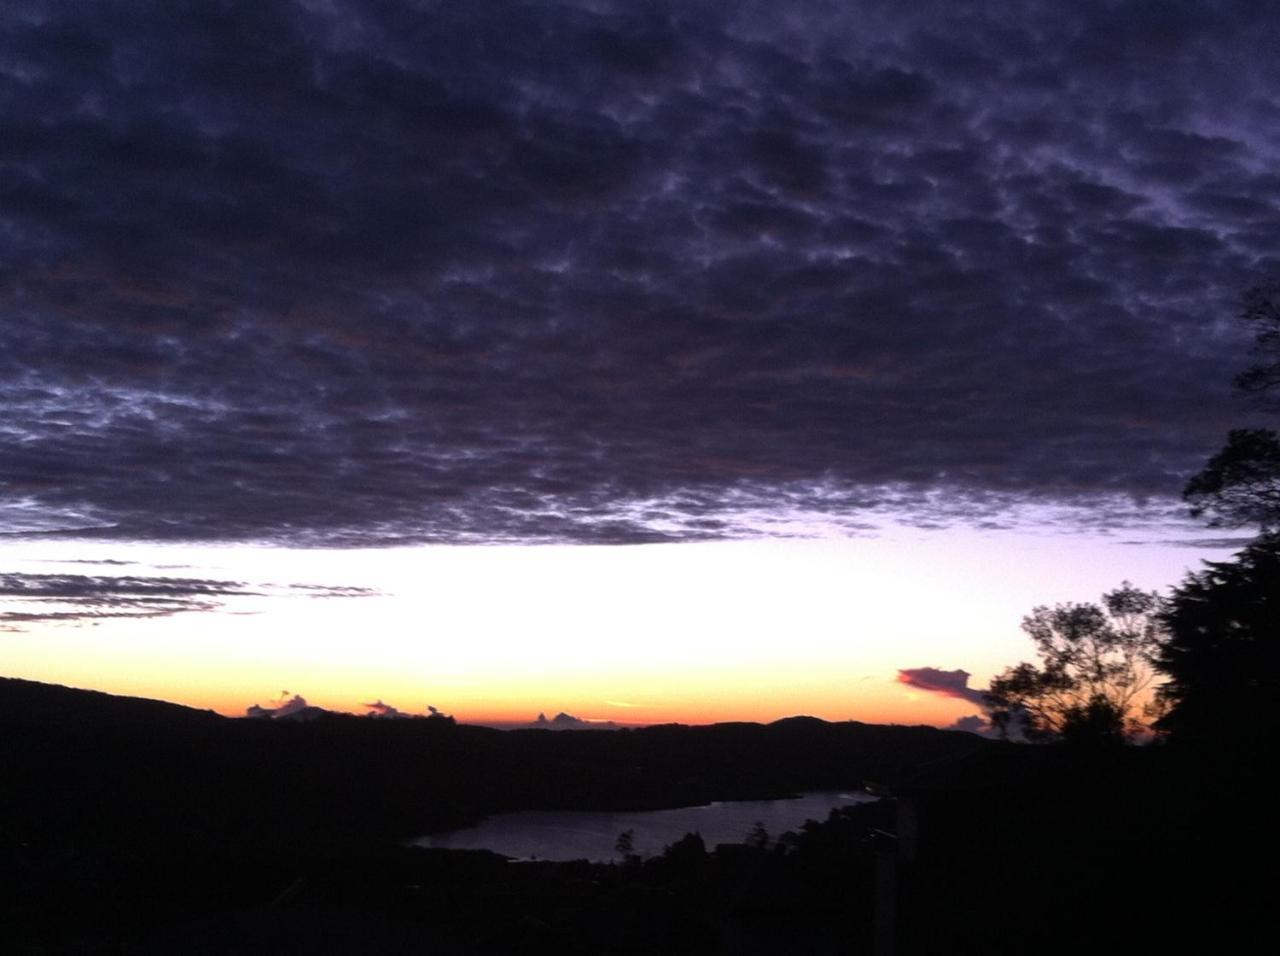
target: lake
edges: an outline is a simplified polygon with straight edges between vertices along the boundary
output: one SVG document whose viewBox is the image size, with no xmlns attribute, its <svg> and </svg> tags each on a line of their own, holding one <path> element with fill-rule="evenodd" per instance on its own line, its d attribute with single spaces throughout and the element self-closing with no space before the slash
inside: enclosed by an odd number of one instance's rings
<svg viewBox="0 0 1280 956">
<path fill-rule="evenodd" d="M 862 791 L 817 791 L 789 799 L 715 802 L 700 806 L 641 812 L 576 812 L 534 811 L 495 815 L 470 828 L 422 837 L 412 843 L 429 848 L 487 850 L 522 860 L 590 860 L 597 863 L 621 860 L 614 847 L 621 833 L 632 830 L 634 851 L 643 856 L 655 855 L 687 833 L 699 832 L 709 850 L 719 843 L 743 843 L 758 822 L 764 826 L 771 838 L 800 827 L 807 819 L 825 820 L 832 809 L 878 799 Z"/>
</svg>

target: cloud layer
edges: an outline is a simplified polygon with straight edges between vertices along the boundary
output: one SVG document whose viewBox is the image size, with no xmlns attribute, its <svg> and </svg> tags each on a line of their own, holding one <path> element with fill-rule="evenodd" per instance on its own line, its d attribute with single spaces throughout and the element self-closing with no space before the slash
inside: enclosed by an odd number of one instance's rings
<svg viewBox="0 0 1280 956">
<path fill-rule="evenodd" d="M 1168 503 L 1238 415 L 1226 391 L 1245 354 L 1231 318 L 1240 288 L 1279 269 L 1275 9 L 1259 3 L 855 3 L 549 2 L 497 4 L 324 0 L 289 3 L 32 2 L 0 27 L 0 521 L 13 532 L 342 543 L 406 540 L 656 540 L 795 530 L 778 515 L 830 518 L 850 531 L 889 508 L 936 520 L 986 520 L 1015 503 Z"/>
<path fill-rule="evenodd" d="M 41 622 L 91 623 L 105 619 L 169 617 L 180 613 L 217 610 L 232 598 L 256 598 L 290 593 L 316 597 L 352 597 L 369 596 L 376 593 L 368 589 L 342 586 L 251 584 L 234 581 L 137 575 L 46 574 L 14 572 L 0 574 L 0 630 L 19 630 L 30 624 Z"/>
</svg>

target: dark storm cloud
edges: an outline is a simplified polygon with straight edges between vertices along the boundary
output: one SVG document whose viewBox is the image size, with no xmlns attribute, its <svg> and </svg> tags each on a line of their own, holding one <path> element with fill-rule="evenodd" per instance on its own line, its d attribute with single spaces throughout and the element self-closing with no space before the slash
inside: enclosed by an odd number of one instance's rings
<svg viewBox="0 0 1280 956">
<path fill-rule="evenodd" d="M 796 531 L 786 513 L 823 514 L 854 533 L 892 509 L 922 524 L 1004 520 L 1009 503 L 1098 504 L 1101 524 L 1152 506 L 1162 510 L 1238 415 L 1227 389 L 1246 352 L 1230 317 L 1240 287 L 1280 268 L 1275 91 L 1280 73 L 1270 42 L 1280 18 L 1254 3 L 831 4 L 342 2 L 31 2 L 0 25 L 0 517 L 11 532 L 181 539 L 269 538 L 297 543 L 513 540 L 649 541 Z"/>
<path fill-rule="evenodd" d="M 261 597 L 290 593 L 316 597 L 340 597 L 369 596 L 376 592 L 364 588 L 293 584 L 250 585 L 242 582 L 204 579 L 125 575 L 37 574 L 20 572 L 0 573 L 0 630 L 20 630 L 22 625 L 38 622 L 82 623 L 114 618 L 143 618 L 166 617 L 185 612 L 210 611 L 222 608 L 228 599 Z"/>
</svg>

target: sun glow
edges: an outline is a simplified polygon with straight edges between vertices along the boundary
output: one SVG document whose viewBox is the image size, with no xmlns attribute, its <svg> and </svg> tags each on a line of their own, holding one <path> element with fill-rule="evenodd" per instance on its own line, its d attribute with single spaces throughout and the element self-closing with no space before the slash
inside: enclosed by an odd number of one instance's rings
<svg viewBox="0 0 1280 956">
<path fill-rule="evenodd" d="M 16 570 L 104 575 L 126 570 L 130 574 L 241 581 L 252 594 L 222 597 L 220 609 L 149 618 L 105 617 L 23 623 L 2 636 L 5 675 L 180 702 L 235 716 L 290 689 L 320 707 L 360 713 L 374 699 L 417 714 L 432 705 L 468 722 L 529 721 L 539 712 L 630 724 L 774 719 L 795 714 L 872 722 L 949 724 L 977 709 L 971 702 L 917 691 L 897 681 L 899 668 L 921 666 L 968 670 L 979 688 L 997 671 L 1031 653 L 1018 622 L 1034 604 L 1093 599 L 1126 577 L 1145 587 L 1165 588 L 1202 554 L 1185 548 L 1127 547 L 1105 540 L 1050 535 L 900 530 L 868 538 L 632 546 L 469 546 L 337 551 L 226 547 L 37 543 L 1 555 Z M 369 588 L 370 597 L 335 597 L 291 584 Z"/>
</svg>

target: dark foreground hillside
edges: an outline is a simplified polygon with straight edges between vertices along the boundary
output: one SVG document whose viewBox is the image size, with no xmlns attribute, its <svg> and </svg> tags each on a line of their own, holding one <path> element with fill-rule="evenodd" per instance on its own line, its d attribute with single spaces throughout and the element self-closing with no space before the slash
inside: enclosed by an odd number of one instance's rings
<svg viewBox="0 0 1280 956">
<path fill-rule="evenodd" d="M 1251 941 L 1263 931 L 1262 890 L 1244 875 L 1248 859 L 1268 859 L 1270 824 L 1238 756 L 1203 757 L 1156 749 L 1090 752 L 994 745 L 964 734 L 812 720 L 600 732 L 501 732 L 438 720 L 385 721 L 335 716 L 304 723 L 233 720 L 169 705 L 0 679 L 0 873 L 0 948 L 7 952 L 237 953 L 272 949 L 294 952 L 822 953 L 1096 951 L 1158 945 L 1171 952 L 1208 928 L 1221 940 Z M 405 848 L 404 838 L 515 809 L 641 809 L 859 785 L 866 780 L 886 786 L 893 796 L 756 847 L 708 847 L 687 838 L 659 858 L 622 865 L 511 864 L 493 855 Z"/>
</svg>

